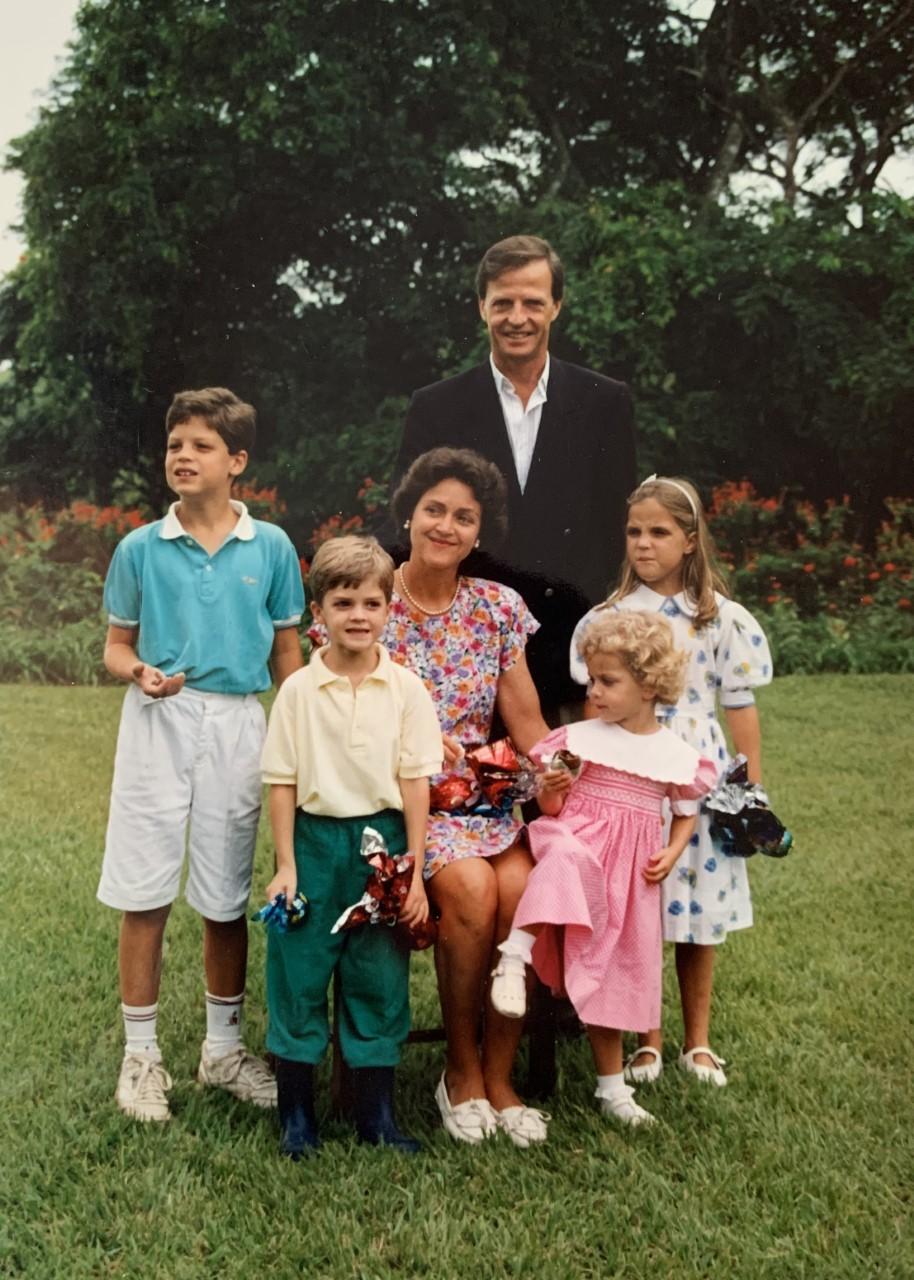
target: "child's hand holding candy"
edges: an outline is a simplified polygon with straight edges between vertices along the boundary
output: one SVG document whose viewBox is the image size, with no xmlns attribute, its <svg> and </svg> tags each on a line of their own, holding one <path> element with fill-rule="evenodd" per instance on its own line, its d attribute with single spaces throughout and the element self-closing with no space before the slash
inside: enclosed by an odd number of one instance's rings
<svg viewBox="0 0 914 1280">
<path fill-rule="evenodd" d="M 272 902 L 277 895 L 281 894 L 285 896 L 286 902 L 292 902 L 295 897 L 297 889 L 297 878 L 296 869 L 294 863 L 290 866 L 280 866 L 273 878 L 266 887 L 265 896 L 268 902 Z"/>
</svg>

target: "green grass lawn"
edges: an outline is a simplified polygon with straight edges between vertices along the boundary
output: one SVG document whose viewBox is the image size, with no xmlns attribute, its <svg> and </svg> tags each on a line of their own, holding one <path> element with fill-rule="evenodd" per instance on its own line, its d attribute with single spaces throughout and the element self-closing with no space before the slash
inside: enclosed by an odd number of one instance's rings
<svg viewBox="0 0 914 1280">
<path fill-rule="evenodd" d="M 560 1045 L 560 1081 L 548 1145 L 524 1153 L 500 1139 L 480 1149 L 457 1146 L 439 1128 L 432 1095 L 442 1057 L 438 1046 L 408 1046 L 400 1073 L 400 1117 L 426 1144 L 414 1161 L 356 1146 L 344 1124 L 327 1119 L 320 1158 L 294 1166 L 277 1158 L 274 1119 L 193 1084 L 204 1020 L 198 920 L 182 902 L 169 923 L 159 1024 L 166 1064 L 175 1079 L 173 1122 L 142 1127 L 121 1117 L 112 1101 L 122 1042 L 115 968 L 117 916 L 95 901 L 120 690 L 15 686 L 0 687 L 3 881 L 0 1066 L 0 1275 L 35 1277 L 420 1277 L 596 1277 L 899 1278 L 914 1276 L 911 1199 L 914 1152 L 912 1085 L 912 789 L 914 676 L 782 678 L 763 697 L 766 775 L 777 811 L 795 831 L 796 849 L 783 863 L 755 858 L 752 868 L 757 927 L 730 940 L 720 953 L 714 1043 L 729 1061 L 730 1088 L 704 1089 L 672 1068 L 642 1098 L 661 1122 L 653 1131 L 619 1131 L 594 1109 L 592 1071 L 583 1040 Z M 247 1039 L 256 1048 L 264 1042 L 263 938 L 252 940 Z M 429 956 L 419 956 L 413 969 L 416 1022 L 438 1020 Z M 678 1009 L 667 965 L 668 1061 L 679 1037 Z M 268 876 L 269 848 L 262 838 L 255 879 L 258 895 Z"/>
</svg>

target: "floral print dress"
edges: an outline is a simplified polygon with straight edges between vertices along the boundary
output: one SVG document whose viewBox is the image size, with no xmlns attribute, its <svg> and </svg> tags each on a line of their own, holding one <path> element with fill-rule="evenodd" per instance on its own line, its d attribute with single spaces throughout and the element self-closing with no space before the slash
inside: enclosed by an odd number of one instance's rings
<svg viewBox="0 0 914 1280">
<path fill-rule="evenodd" d="M 671 625 L 677 646 L 688 653 L 689 661 L 685 689 L 677 705 L 656 708 L 661 722 L 717 765 L 719 778 L 730 762 L 725 735 L 718 720 L 717 705 L 730 710 L 754 704 L 753 689 L 770 683 L 773 673 L 769 646 L 761 627 L 742 605 L 717 594 L 718 616 L 699 631 L 694 625 L 694 607 L 683 593 L 667 598 L 642 584 L 632 593 L 608 607 L 616 611 L 633 610 L 662 614 Z M 662 886 L 664 940 L 708 945 L 723 942 L 729 932 L 751 926 L 753 917 L 746 860 L 721 854 L 711 842 L 708 815 L 701 811 L 693 838 Z M 599 613 L 599 605 L 578 622 L 571 644 L 571 669 L 574 679 L 587 684 L 587 667 L 577 653 L 577 644 L 586 626 Z"/>
<path fill-rule="evenodd" d="M 435 704 L 442 732 L 456 738 L 465 749 L 488 742 L 491 731 L 499 678 L 521 658 L 529 638 L 540 628 L 517 591 L 482 578 L 461 577 L 454 603 L 446 614 L 431 617 L 417 610 L 394 591 L 382 640 L 392 659 L 416 672 L 426 685 Z M 424 876 L 427 880 L 450 863 L 468 857 L 489 857 L 505 851 L 517 838 L 523 826 L 511 813 L 497 818 L 432 811 L 429 818 Z M 446 777 L 470 772 L 463 760 L 430 780 L 433 786 Z M 326 640 L 323 628 L 313 627 L 309 635 L 319 644 Z"/>
<path fill-rule="evenodd" d="M 462 577 L 452 609 L 446 615 L 430 617 L 413 608 L 395 592 L 382 640 L 393 659 L 419 674 L 434 700 L 443 732 L 456 738 L 465 749 L 487 742 L 491 733 L 499 676 L 518 662 L 529 638 L 540 627 L 521 598 L 513 589 L 485 579 Z M 509 847 L 519 835 L 523 825 L 510 814 L 498 818 L 432 811 L 429 820 L 424 876 L 427 880 L 449 863 L 468 857 L 497 855 Z M 433 786 L 444 777 L 469 770 L 463 761 L 430 780 Z"/>
</svg>

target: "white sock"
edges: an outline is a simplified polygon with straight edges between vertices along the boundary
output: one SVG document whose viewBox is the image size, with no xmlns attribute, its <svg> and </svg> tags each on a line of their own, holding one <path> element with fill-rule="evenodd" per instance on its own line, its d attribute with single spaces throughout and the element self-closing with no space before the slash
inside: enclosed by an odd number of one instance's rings
<svg viewBox="0 0 914 1280">
<path fill-rule="evenodd" d="M 498 946 L 498 950 L 505 956 L 518 956 L 522 958 L 525 964 L 529 965 L 532 961 L 532 951 L 537 936 L 521 928 L 512 928 L 507 938 Z"/>
<path fill-rule="evenodd" d="M 629 1089 L 624 1080 L 624 1073 L 620 1073 L 610 1075 L 598 1075 L 595 1096 L 610 1099 L 621 1096 L 627 1096 Z"/>
<path fill-rule="evenodd" d="M 241 1043 L 241 1027 L 244 993 L 233 997 L 222 997 L 213 995 L 206 991 L 206 1015 L 207 1029 L 205 1045 L 209 1057 L 218 1059 L 225 1056 Z"/>
<path fill-rule="evenodd" d="M 162 1060 L 157 1041 L 157 1002 L 147 1006 L 130 1006 L 122 1002 L 121 1006 L 125 1033 L 125 1053 L 146 1055 L 157 1061 Z"/>
</svg>

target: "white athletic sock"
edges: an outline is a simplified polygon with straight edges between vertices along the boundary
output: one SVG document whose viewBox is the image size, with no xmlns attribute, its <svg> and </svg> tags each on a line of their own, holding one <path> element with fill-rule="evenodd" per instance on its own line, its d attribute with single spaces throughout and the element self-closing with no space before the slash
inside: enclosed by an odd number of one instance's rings
<svg viewBox="0 0 914 1280">
<path fill-rule="evenodd" d="M 525 964 L 531 964 L 533 947 L 537 936 L 521 928 L 512 928 L 507 938 L 496 948 L 505 956 L 513 955 L 521 957 Z"/>
<path fill-rule="evenodd" d="M 157 1061 L 162 1060 L 157 1041 L 157 1003 L 147 1006 L 132 1006 L 122 1003 L 121 1007 L 123 1017 L 125 1036 L 125 1053 L 146 1055 Z"/>
<path fill-rule="evenodd" d="M 206 1011 L 207 1031 L 205 1045 L 209 1057 L 218 1059 L 228 1054 L 241 1043 L 241 1028 L 244 993 L 233 997 L 222 997 L 213 995 L 206 991 Z"/>
<path fill-rule="evenodd" d="M 627 1095 L 629 1089 L 624 1080 L 624 1073 L 608 1075 L 598 1075 L 595 1096 L 609 1099 L 623 1095 Z"/>
</svg>

